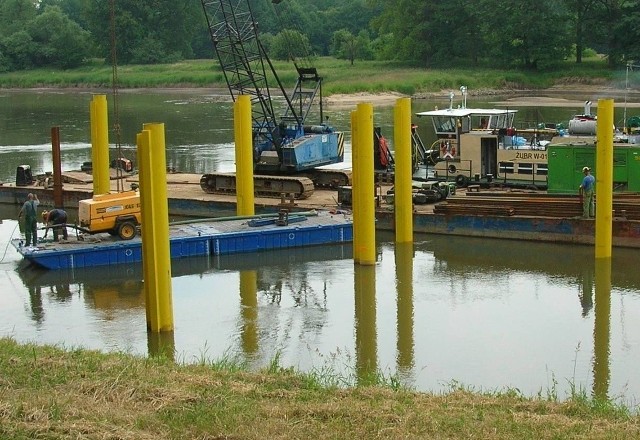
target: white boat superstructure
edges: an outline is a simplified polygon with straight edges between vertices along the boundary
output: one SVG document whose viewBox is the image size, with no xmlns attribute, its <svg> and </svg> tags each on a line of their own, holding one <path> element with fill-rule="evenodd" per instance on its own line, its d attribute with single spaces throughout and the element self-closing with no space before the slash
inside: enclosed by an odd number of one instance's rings
<svg viewBox="0 0 640 440">
<path fill-rule="evenodd" d="M 431 119 L 437 139 L 430 148 L 438 158 L 434 167 L 438 176 L 447 180 L 454 178 L 458 184 L 465 185 L 471 180 L 489 180 L 520 181 L 527 185 L 542 186 L 546 185 L 547 165 L 546 143 L 541 141 L 539 130 L 515 130 L 514 120 L 517 110 L 495 108 L 491 109 L 473 108 L 466 108 L 466 96 L 463 101 L 463 105 L 453 108 L 453 94 L 450 94 L 451 104 L 448 109 L 438 109 L 417 113 L 417 117 L 427 117 Z M 466 88 L 462 87 L 463 96 L 466 95 Z"/>
</svg>

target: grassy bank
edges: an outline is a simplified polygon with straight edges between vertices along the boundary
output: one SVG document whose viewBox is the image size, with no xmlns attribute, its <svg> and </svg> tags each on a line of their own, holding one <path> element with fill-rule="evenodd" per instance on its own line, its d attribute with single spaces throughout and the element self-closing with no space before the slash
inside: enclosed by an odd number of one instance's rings
<svg viewBox="0 0 640 440">
<path fill-rule="evenodd" d="M 275 362 L 265 372 L 249 373 L 228 362 L 178 365 L 166 359 L 133 357 L 125 354 L 104 354 L 80 350 L 67 350 L 18 344 L 7 338 L 0 340 L 0 439 L 112 438 L 123 439 L 167 438 L 248 439 L 294 438 L 337 439 L 443 438 L 542 439 L 587 438 L 591 439 L 636 438 L 640 435 L 640 419 L 626 410 L 606 402 L 595 402 L 579 394 L 560 404 L 551 398 L 528 399 L 514 391 L 501 393 L 474 393 L 457 389 L 445 394 L 424 394 L 383 386 L 362 386 L 344 389 L 322 383 L 317 376 L 296 373 L 279 367 Z"/>
<path fill-rule="evenodd" d="M 470 91 L 486 89 L 541 89 L 564 83 L 602 84 L 611 83 L 624 87 L 625 71 L 613 72 L 607 69 L 602 60 L 588 60 L 579 66 L 569 61 L 552 72 L 532 72 L 495 70 L 486 68 L 446 69 L 435 70 L 411 67 L 392 62 L 370 61 L 356 61 L 353 66 L 347 61 L 327 57 L 316 59 L 313 63 L 325 80 L 324 94 L 368 92 L 397 92 L 409 95 L 452 89 L 456 90 L 464 83 Z M 227 87 L 222 74 L 215 60 L 191 60 L 172 64 L 119 66 L 117 70 L 118 88 L 169 87 Z M 81 87 L 112 88 L 113 70 L 111 66 L 99 61 L 95 61 L 81 68 L 69 70 L 41 69 L 0 74 L 0 88 L 65 87 Z M 294 86 L 297 75 L 291 62 L 275 62 L 275 68 L 287 88 Z"/>
</svg>

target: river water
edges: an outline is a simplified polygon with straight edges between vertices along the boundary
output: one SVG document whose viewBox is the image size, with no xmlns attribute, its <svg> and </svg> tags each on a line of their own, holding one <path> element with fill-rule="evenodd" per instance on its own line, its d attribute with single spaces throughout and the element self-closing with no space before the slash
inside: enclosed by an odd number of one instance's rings
<svg viewBox="0 0 640 440">
<path fill-rule="evenodd" d="M 259 369 L 274 361 L 349 384 L 363 381 L 372 372 L 424 391 L 445 391 L 454 385 L 487 391 L 514 388 L 526 395 L 567 397 L 573 388 L 592 394 L 605 395 L 635 408 L 640 391 L 640 379 L 634 372 L 640 361 L 640 276 L 636 250 L 615 249 L 611 266 L 596 265 L 592 247 L 469 238 L 417 235 L 413 247 L 393 245 L 393 235 L 377 234 L 377 264 L 372 267 L 354 266 L 350 246 L 330 246 L 272 253 L 189 259 L 172 264 L 172 283 L 175 330 L 171 335 L 148 335 L 146 327 L 140 266 L 47 272 L 24 266 L 8 241 L 20 233 L 16 220 L 17 206 L 0 205 L 0 290 L 0 334 L 20 341 L 148 355 L 163 352 L 182 362 L 228 359 Z M 144 122 L 165 122 L 168 164 L 180 170 L 198 173 L 233 169 L 231 105 L 225 96 L 208 91 L 139 91 L 120 94 L 119 111 L 121 154 L 135 158 L 134 141 Z M 60 126 L 63 169 L 76 169 L 90 158 L 88 113 L 92 92 L 42 91 L 2 91 L 0 95 L 0 179 L 12 182 L 17 165 L 29 164 L 35 174 L 51 170 L 50 128 Z M 573 107 L 521 107 L 520 113 L 530 121 L 559 122 L 582 110 L 581 103 Z M 348 131 L 351 108 L 327 108 L 328 120 L 338 129 Z M 392 107 L 375 108 L 374 122 L 392 138 Z M 414 101 L 413 112 L 448 104 L 446 100 Z M 491 107 L 500 96 L 467 103 L 471 107 Z M 429 127 L 420 127 L 421 135 L 428 143 Z"/>
</svg>

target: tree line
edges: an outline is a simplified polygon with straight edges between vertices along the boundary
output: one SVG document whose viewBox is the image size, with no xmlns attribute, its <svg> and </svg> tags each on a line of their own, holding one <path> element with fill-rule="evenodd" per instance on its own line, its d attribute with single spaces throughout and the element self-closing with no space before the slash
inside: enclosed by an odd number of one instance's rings
<svg viewBox="0 0 640 440">
<path fill-rule="evenodd" d="M 261 41 L 273 59 L 285 59 L 293 55 L 335 56 L 355 62 L 360 59 L 394 60 L 411 65 L 426 67 L 486 66 L 505 68 L 548 70 L 568 59 L 581 64 L 584 55 L 603 54 L 612 68 L 640 59 L 640 0 L 380 0 L 248 0 L 259 29 Z M 152 64 L 213 57 L 213 50 L 200 0 L 0 0 L 0 72 L 46 67 L 75 68 L 99 57 L 108 63 L 129 64 Z"/>
</svg>

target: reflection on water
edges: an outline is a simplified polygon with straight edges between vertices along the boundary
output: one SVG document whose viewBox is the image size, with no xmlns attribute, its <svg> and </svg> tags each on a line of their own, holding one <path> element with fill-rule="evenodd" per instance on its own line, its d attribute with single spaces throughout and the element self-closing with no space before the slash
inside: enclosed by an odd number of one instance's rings
<svg viewBox="0 0 640 440">
<path fill-rule="evenodd" d="M 366 382 L 373 373 L 395 374 L 421 389 L 438 389 L 454 378 L 474 386 L 513 386 L 535 393 L 549 384 L 549 376 L 591 386 L 595 395 L 606 396 L 610 386 L 610 326 L 610 295 L 625 295 L 632 300 L 620 313 L 638 314 L 638 275 L 633 282 L 637 290 L 629 292 L 628 259 L 612 265 L 610 294 L 600 284 L 591 264 L 577 269 L 570 263 L 574 257 L 589 262 L 590 247 L 541 247 L 531 243 L 523 248 L 513 242 L 459 239 L 448 237 L 426 237 L 414 247 L 380 243 L 378 266 L 353 265 L 349 247 L 335 246 L 260 254 L 178 260 L 173 267 L 176 332 L 162 337 L 146 334 L 140 266 L 64 271 L 39 271 L 32 268 L 18 268 L 17 274 L 23 285 L 30 306 L 24 316 L 3 317 L 4 321 L 20 322 L 20 331 L 12 334 L 21 340 L 46 338 L 42 342 L 72 343 L 97 348 L 173 356 L 179 361 L 214 359 L 226 355 L 239 356 L 258 368 L 279 354 L 281 363 L 311 370 L 331 358 L 332 366 L 348 369 L 342 373 Z M 582 281 L 595 279 L 596 313 L 584 313 L 580 298 L 593 296 Z M 339 352 L 353 354 L 353 371 L 334 357 Z M 628 394 L 631 379 L 631 375 L 612 381 Z M 617 356 L 638 358 L 638 347 L 633 344 Z M 624 271 L 625 291 L 616 291 L 616 278 Z M 538 258 L 521 260 L 525 247 Z"/>
<path fill-rule="evenodd" d="M 376 312 L 376 271 L 374 266 L 357 264 L 354 267 L 355 326 L 355 341 L 356 369 L 357 377 L 360 383 L 368 383 L 374 375 L 378 372 L 377 351 Z"/>
<path fill-rule="evenodd" d="M 594 343 L 593 376 L 593 396 L 606 400 L 609 396 L 610 370 L 610 354 L 611 300 L 611 266 L 612 262 L 610 258 L 598 258 L 595 262 L 595 273 L 596 285 L 595 294 L 596 300 L 595 319 L 593 335 Z"/>
<path fill-rule="evenodd" d="M 397 243 L 395 247 L 395 256 L 397 300 L 397 360 L 398 372 L 404 377 L 410 377 L 410 373 L 414 366 L 414 334 L 413 330 L 414 322 L 413 293 L 413 265 L 412 263 L 414 254 L 413 243 Z"/>
<path fill-rule="evenodd" d="M 242 344 L 242 348 L 247 355 L 252 356 L 258 351 L 258 327 L 257 276 L 257 271 L 253 270 L 242 270 L 240 273 L 240 290 L 241 306 L 242 310 L 240 330 Z"/>
<path fill-rule="evenodd" d="M 122 266 L 66 271 L 45 271 L 23 266 L 13 248 L 8 248 L 0 267 L 0 334 L 27 341 L 165 356 L 182 363 L 231 357 L 258 369 L 274 360 L 305 371 L 323 371 L 327 368 L 350 381 L 367 382 L 374 375 L 392 376 L 420 390 L 443 390 L 453 380 L 480 389 L 494 390 L 512 386 L 529 395 L 557 391 L 561 399 L 574 386 L 592 390 L 594 395 L 630 398 L 640 396 L 640 380 L 634 372 L 640 358 L 640 271 L 636 270 L 636 250 L 615 249 L 609 267 L 598 267 L 591 247 L 457 237 L 421 235 L 414 244 L 394 246 L 392 234 L 379 233 L 376 266 L 353 265 L 351 246 L 327 246 L 262 253 L 176 260 L 171 264 L 175 331 L 166 335 L 147 334 L 141 265 Z M 0 235 L 5 243 L 20 232 L 14 219 L 0 223 Z M 17 209 L 0 207 L 1 216 L 11 218 Z"/>
</svg>

